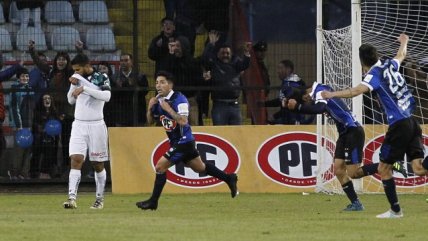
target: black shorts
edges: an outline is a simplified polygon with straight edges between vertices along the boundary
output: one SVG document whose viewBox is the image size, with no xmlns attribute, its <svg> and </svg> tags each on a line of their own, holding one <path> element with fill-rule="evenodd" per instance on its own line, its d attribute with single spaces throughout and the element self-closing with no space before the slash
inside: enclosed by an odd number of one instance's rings
<svg viewBox="0 0 428 241">
<path fill-rule="evenodd" d="M 407 154 L 408 159 L 411 160 L 424 157 L 424 148 L 422 140 L 422 131 L 420 126 L 418 122 L 413 118 L 409 118 L 398 121 L 389 127 L 382 145 L 380 151 L 379 157 L 381 162 L 391 164 L 404 159 L 404 155 Z"/>
<path fill-rule="evenodd" d="M 182 162 L 186 163 L 199 156 L 199 153 L 195 146 L 195 141 L 191 141 L 186 143 L 173 145 L 163 156 L 174 164 L 176 164 L 180 162 Z"/>
<path fill-rule="evenodd" d="M 365 142 L 365 136 L 364 129 L 360 126 L 356 127 L 351 127 L 344 133 L 340 135 L 336 143 L 336 147 L 334 155 L 334 159 L 344 159 L 346 164 L 349 165 L 354 164 L 358 164 L 362 162 L 364 142 Z"/>
</svg>

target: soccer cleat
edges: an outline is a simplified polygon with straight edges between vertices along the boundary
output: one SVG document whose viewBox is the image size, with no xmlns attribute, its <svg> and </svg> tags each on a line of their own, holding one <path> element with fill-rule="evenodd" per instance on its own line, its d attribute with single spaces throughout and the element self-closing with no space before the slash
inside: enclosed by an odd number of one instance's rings
<svg viewBox="0 0 428 241">
<path fill-rule="evenodd" d="M 350 204 L 344 209 L 342 210 L 345 211 L 364 211 L 364 206 L 360 203 L 362 202 L 357 201 L 355 202 L 354 202 Z"/>
<path fill-rule="evenodd" d="M 96 199 L 94 203 L 90 208 L 91 209 L 103 209 L 103 199 Z"/>
<path fill-rule="evenodd" d="M 67 201 L 63 203 L 63 207 L 66 209 L 76 209 L 77 207 L 77 205 L 76 200 L 72 199 L 68 199 Z"/>
<path fill-rule="evenodd" d="M 404 166 L 402 162 L 400 161 L 398 161 L 393 164 L 393 171 L 394 171 L 401 173 L 406 179 L 408 176 L 408 175 L 407 171 Z"/>
<path fill-rule="evenodd" d="M 230 179 L 228 183 L 227 181 L 227 184 L 230 189 L 232 198 L 235 198 L 238 194 L 239 196 L 239 190 L 238 192 L 237 184 L 238 178 L 236 174 L 230 174 Z"/>
<path fill-rule="evenodd" d="M 149 199 L 144 201 L 138 202 L 136 204 L 137 207 L 142 209 L 143 210 L 156 210 L 158 205 L 158 202 L 157 201 L 153 201 Z"/>
<path fill-rule="evenodd" d="M 383 219 L 392 218 L 402 218 L 403 216 L 403 215 L 402 211 L 398 212 L 395 212 L 391 210 L 389 210 L 384 213 L 380 214 L 375 217 Z"/>
</svg>

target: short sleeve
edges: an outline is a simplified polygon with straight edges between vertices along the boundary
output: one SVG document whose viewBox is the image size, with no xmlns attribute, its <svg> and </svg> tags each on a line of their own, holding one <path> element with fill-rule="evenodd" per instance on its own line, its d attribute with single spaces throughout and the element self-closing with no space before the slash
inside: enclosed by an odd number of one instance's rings
<svg viewBox="0 0 428 241">
<path fill-rule="evenodd" d="M 189 114 L 189 105 L 186 103 L 181 103 L 177 105 L 177 112 L 179 115 L 188 116 Z"/>
</svg>

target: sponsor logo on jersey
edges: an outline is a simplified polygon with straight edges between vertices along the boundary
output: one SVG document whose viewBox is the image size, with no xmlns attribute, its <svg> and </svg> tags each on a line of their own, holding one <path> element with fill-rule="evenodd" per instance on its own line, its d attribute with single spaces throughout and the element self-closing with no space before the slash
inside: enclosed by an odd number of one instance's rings
<svg viewBox="0 0 428 241">
<path fill-rule="evenodd" d="M 217 136 L 206 133 L 194 133 L 196 147 L 203 161 L 211 163 L 221 170 L 223 170 L 227 173 L 236 173 L 239 168 L 241 160 L 237 150 L 231 143 Z M 214 177 L 209 176 L 203 173 L 200 174 L 195 172 L 190 168 L 184 166 L 184 163 L 180 163 L 170 168 L 167 173 L 167 180 L 171 183 L 179 186 L 191 188 L 206 188 L 215 186 L 221 184 L 222 181 Z M 152 154 L 152 163 L 154 168 L 160 157 L 164 155 L 170 148 L 168 140 L 166 139 L 157 146 Z"/>
<path fill-rule="evenodd" d="M 408 188 L 412 188 L 416 186 L 420 186 L 424 185 L 428 183 L 428 179 L 424 176 L 420 177 L 414 174 L 411 165 L 411 160 L 408 160 L 407 155 L 404 158 L 405 166 L 408 172 L 408 177 L 405 179 L 401 173 L 393 172 L 394 179 L 397 187 Z M 379 159 L 380 149 L 382 144 L 384 140 L 384 135 L 380 135 L 370 140 L 364 149 L 364 164 L 379 163 Z M 426 154 L 428 150 L 428 136 L 423 135 L 423 142 L 425 149 Z M 381 178 L 379 174 L 374 174 L 373 177 L 381 183 Z"/>
<path fill-rule="evenodd" d="M 256 160 L 259 168 L 265 176 L 273 181 L 285 186 L 305 188 L 316 186 L 316 174 L 318 169 L 319 157 L 317 154 L 317 138 L 316 134 L 305 132 L 288 132 L 271 137 L 262 144 L 256 154 Z M 334 150 L 335 146 L 332 142 L 328 141 L 321 150 L 327 154 L 327 158 L 324 159 L 329 162 L 325 166 L 324 170 L 321 168 L 323 179 L 329 181 L 334 177 L 332 163 Z"/>
</svg>

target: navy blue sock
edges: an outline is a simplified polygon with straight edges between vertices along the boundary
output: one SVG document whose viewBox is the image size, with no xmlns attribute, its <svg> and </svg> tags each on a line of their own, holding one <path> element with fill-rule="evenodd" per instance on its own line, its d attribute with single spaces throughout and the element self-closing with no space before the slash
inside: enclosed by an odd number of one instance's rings
<svg viewBox="0 0 428 241">
<path fill-rule="evenodd" d="M 352 181 L 348 181 L 348 182 L 342 185 L 342 187 L 348 198 L 352 203 L 358 200 L 358 197 L 354 189 L 354 187 Z"/>
<path fill-rule="evenodd" d="M 428 157 L 427 155 L 423 161 L 422 160 L 422 165 L 424 169 L 428 170 Z"/>
<path fill-rule="evenodd" d="M 374 163 L 372 164 L 364 165 L 361 167 L 363 171 L 365 177 L 366 176 L 372 175 L 378 172 L 378 169 L 379 163 Z"/>
<path fill-rule="evenodd" d="M 382 180 L 382 181 L 384 188 L 385 193 L 389 202 L 391 206 L 391 210 L 392 210 L 395 212 L 399 212 L 401 209 L 399 205 L 398 199 L 396 191 L 396 187 L 395 185 L 394 178 L 393 178 L 386 180 Z"/>
<path fill-rule="evenodd" d="M 159 198 L 166 183 L 166 173 L 156 173 L 156 177 L 155 179 L 154 186 L 151 198 L 149 198 L 153 201 L 158 201 Z"/>
<path fill-rule="evenodd" d="M 215 177 L 223 181 L 228 182 L 230 178 L 229 179 L 229 175 L 219 169 L 214 165 L 210 163 L 206 162 L 208 163 L 205 163 L 206 168 L 205 170 L 207 174 L 213 177 Z"/>
</svg>

